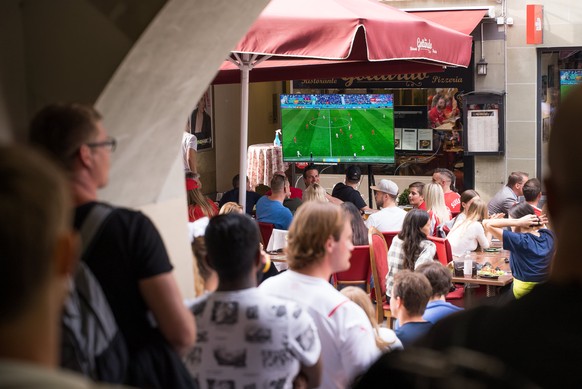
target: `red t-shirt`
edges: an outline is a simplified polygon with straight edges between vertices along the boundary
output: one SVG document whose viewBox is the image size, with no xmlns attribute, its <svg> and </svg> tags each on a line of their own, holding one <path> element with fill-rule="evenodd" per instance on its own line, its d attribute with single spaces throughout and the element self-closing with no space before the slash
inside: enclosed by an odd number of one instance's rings
<svg viewBox="0 0 582 389">
<path fill-rule="evenodd" d="M 189 222 L 193 222 L 205 216 L 206 216 L 203 212 L 202 208 L 198 205 L 193 206 L 189 204 L 188 209 Z M 206 197 L 207 202 L 211 205 L 212 209 L 212 214 L 207 216 L 211 217 L 217 215 L 219 211 L 217 205 L 211 199 L 207 198 Z"/>
<path fill-rule="evenodd" d="M 461 203 L 459 194 L 451 191 L 452 192 L 445 193 L 444 196 L 445 204 L 449 210 L 452 214 L 456 214 L 460 213 L 460 209 Z"/>
</svg>

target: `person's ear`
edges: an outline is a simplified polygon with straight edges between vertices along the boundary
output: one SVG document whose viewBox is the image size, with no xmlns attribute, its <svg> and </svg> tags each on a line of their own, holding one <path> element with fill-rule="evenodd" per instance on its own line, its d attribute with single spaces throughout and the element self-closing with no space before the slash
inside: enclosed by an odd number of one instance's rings
<svg viewBox="0 0 582 389">
<path fill-rule="evenodd" d="M 90 147 L 84 144 L 82 145 L 81 145 L 78 152 L 79 160 L 82 165 L 86 167 L 92 166 L 92 151 Z"/>
<path fill-rule="evenodd" d="M 330 235 L 326 241 L 325 244 L 325 251 L 329 253 L 331 253 L 332 252 L 334 247 L 335 241 L 333 238 L 334 237 Z"/>
<path fill-rule="evenodd" d="M 75 272 L 79 260 L 80 250 L 80 238 L 77 232 L 70 230 L 60 234 L 57 239 L 53 256 L 55 275 L 60 278 L 72 276 Z"/>
</svg>

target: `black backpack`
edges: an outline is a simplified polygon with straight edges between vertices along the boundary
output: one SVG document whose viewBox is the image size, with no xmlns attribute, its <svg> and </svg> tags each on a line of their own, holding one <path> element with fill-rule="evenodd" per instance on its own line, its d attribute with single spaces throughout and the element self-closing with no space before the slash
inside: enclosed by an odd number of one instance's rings
<svg viewBox="0 0 582 389">
<path fill-rule="evenodd" d="M 62 332 L 61 341 L 61 366 L 78 372 L 94 380 L 112 383 L 123 383 L 126 377 L 128 362 L 128 353 L 125 341 L 118 327 L 108 302 L 99 283 L 87 265 L 81 260 L 73 280 L 70 294 L 64 306 L 61 323 Z M 113 210 L 110 206 L 103 204 L 96 204 L 91 210 L 81 227 L 82 249 L 81 259 L 100 230 L 104 222 Z"/>
</svg>

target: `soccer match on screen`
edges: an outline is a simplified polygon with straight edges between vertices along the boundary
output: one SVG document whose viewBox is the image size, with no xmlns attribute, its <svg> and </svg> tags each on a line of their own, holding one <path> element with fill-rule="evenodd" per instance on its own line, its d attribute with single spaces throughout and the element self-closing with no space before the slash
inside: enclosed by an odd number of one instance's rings
<svg viewBox="0 0 582 389">
<path fill-rule="evenodd" d="M 281 115 L 283 159 L 288 162 L 305 162 L 342 163 L 346 162 L 357 163 L 394 163 L 394 131 L 393 94 L 281 94 Z"/>
</svg>

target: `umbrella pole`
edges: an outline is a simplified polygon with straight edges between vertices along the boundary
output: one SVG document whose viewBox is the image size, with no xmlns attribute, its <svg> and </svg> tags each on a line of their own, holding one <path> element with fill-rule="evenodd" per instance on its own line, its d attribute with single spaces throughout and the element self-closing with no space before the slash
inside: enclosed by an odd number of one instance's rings
<svg viewBox="0 0 582 389">
<path fill-rule="evenodd" d="M 246 212 L 246 195 L 247 163 L 248 126 L 248 112 L 249 90 L 249 73 L 250 69 L 249 56 L 248 54 L 242 54 L 243 59 L 241 69 L 241 107 L 240 158 L 239 187 L 239 203 L 243 208 L 243 212 Z"/>
</svg>

